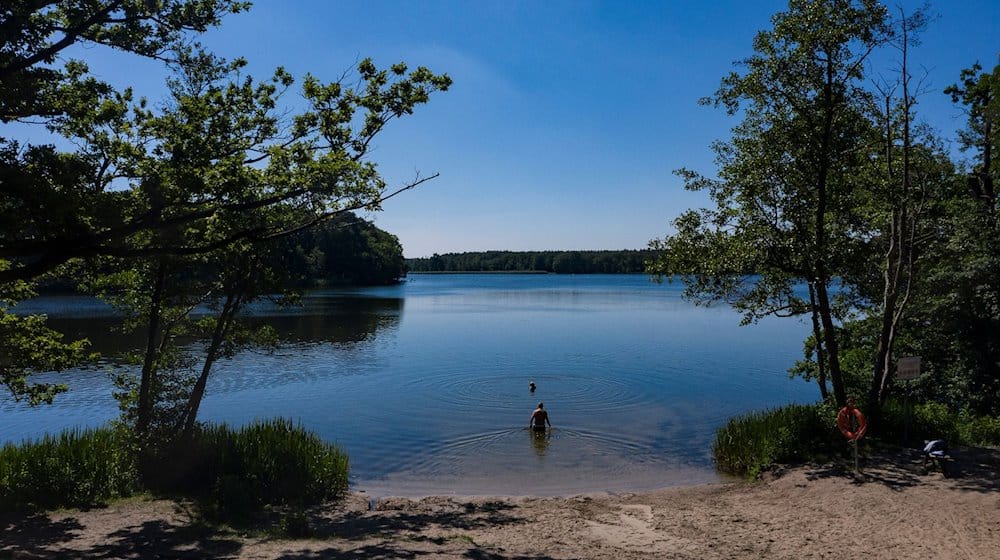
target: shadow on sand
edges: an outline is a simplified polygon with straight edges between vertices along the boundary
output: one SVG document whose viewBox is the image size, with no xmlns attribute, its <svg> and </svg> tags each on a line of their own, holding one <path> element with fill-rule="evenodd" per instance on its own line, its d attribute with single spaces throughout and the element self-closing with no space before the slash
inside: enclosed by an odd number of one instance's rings
<svg viewBox="0 0 1000 560">
<path fill-rule="evenodd" d="M 415 558 L 440 556 L 461 557 L 477 560 L 549 560 L 547 556 L 505 555 L 503 550 L 480 546 L 465 531 L 504 526 L 523 526 L 529 532 L 528 519 L 519 514 L 517 505 L 503 500 L 468 503 L 441 497 L 418 501 L 388 498 L 378 501 L 371 510 L 365 497 L 313 509 L 298 521 L 309 542 L 269 536 L 268 525 L 274 526 L 281 516 L 243 532 L 247 537 L 230 528 L 207 524 L 185 505 L 174 504 L 174 516 L 164 509 L 149 508 L 144 516 L 133 520 L 105 515 L 106 530 L 85 526 L 98 511 L 13 514 L 0 515 L 0 559 L 115 558 L 231 558 L 269 547 L 270 551 L 256 557 L 275 557 L 287 560 L 309 560 L 323 558 Z M 845 459 L 806 470 L 810 479 L 830 477 L 852 478 L 854 484 L 881 484 L 898 491 L 928 483 L 945 484 L 961 492 L 992 493 L 1000 491 L 1000 449 L 958 448 L 950 449 L 951 459 L 943 463 L 943 473 L 938 465 L 925 464 L 919 449 L 880 448 L 862 453 L 860 473 L 854 473 L 853 462 Z"/>
<path fill-rule="evenodd" d="M 439 555 L 444 552 L 451 556 L 460 556 L 476 560 L 553 560 L 548 556 L 512 556 L 480 548 L 471 538 L 458 534 L 445 537 L 429 537 L 415 534 L 432 526 L 449 532 L 527 523 L 524 519 L 512 514 L 517 506 L 501 501 L 494 501 L 476 504 L 445 501 L 433 511 L 424 511 L 408 500 L 385 499 L 377 504 L 374 514 L 356 511 L 330 517 L 314 517 L 310 520 L 314 538 L 325 540 L 342 539 L 350 542 L 323 549 L 288 551 L 279 557 L 283 560 L 310 560 L 324 558 L 368 558 L 379 559 L 416 558 Z M 414 534 L 404 548 L 398 548 L 387 542 L 375 544 L 361 542 L 402 534 Z M 350 541 L 356 542 L 358 546 L 351 546 Z"/>
<path fill-rule="evenodd" d="M 972 492 L 995 492 L 1000 490 L 1000 449 L 955 447 L 950 451 L 950 459 L 940 462 L 926 461 L 920 449 L 877 449 L 867 454 L 863 454 L 860 463 L 860 473 L 855 473 L 852 463 L 842 461 L 814 467 L 806 475 L 811 479 L 831 477 L 852 477 L 856 484 L 877 483 L 898 490 L 919 485 L 925 482 L 928 476 L 944 477 L 956 489 Z"/>
<path fill-rule="evenodd" d="M 146 520 L 139 525 L 117 529 L 89 540 L 98 542 L 75 542 L 86 529 L 78 519 L 71 516 L 55 520 L 49 514 L 6 515 L 0 522 L 3 537 L 0 541 L 0 559 L 11 558 L 17 559 L 96 558 L 230 558 L 242 548 L 241 542 L 200 523 L 172 523 L 160 520 Z"/>
<path fill-rule="evenodd" d="M 516 506 L 499 501 L 475 504 L 462 504 L 446 501 L 431 511 L 409 506 L 412 502 L 387 500 L 371 512 L 361 511 L 332 512 L 322 507 L 306 513 L 312 546 L 299 548 L 295 540 L 285 540 L 275 556 L 287 560 L 329 558 L 416 558 L 446 553 L 472 559 L 491 560 L 507 559 L 528 560 L 551 560 L 546 556 L 508 556 L 496 551 L 482 549 L 469 537 L 461 535 L 462 530 L 525 523 L 523 519 L 510 514 Z M 182 521 L 147 520 L 97 536 L 91 530 L 86 542 L 80 539 L 86 528 L 79 519 L 71 515 L 64 518 L 42 513 L 11 515 L 0 518 L 0 559 L 117 558 L 194 558 L 217 559 L 238 557 L 247 541 L 273 540 L 261 531 L 249 539 L 238 536 L 232 529 L 208 525 L 190 516 Z M 430 527 L 457 533 L 446 537 L 429 537 L 417 534 Z M 412 534 L 404 548 L 399 548 L 388 542 L 388 536 Z M 316 548 L 315 540 L 331 541 L 329 547 Z M 190 514 L 178 506 L 177 512 Z"/>
</svg>

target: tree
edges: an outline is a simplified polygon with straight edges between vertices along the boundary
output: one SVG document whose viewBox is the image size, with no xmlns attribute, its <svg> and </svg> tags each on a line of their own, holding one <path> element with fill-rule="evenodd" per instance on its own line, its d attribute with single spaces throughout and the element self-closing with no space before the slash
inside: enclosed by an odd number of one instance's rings
<svg viewBox="0 0 1000 560">
<path fill-rule="evenodd" d="M 268 263 L 295 272 L 295 283 L 303 287 L 342 284 L 367 285 L 383 285 L 398 282 L 405 272 L 405 264 L 402 247 L 397 237 L 347 211 L 322 224 L 281 240 L 275 258 L 282 264 Z"/>
<path fill-rule="evenodd" d="M 920 327 L 926 334 L 914 346 L 933 376 L 934 396 L 958 407 L 968 407 L 979 413 L 996 414 L 1000 411 L 1000 263 L 1000 227 L 997 220 L 995 186 L 1000 175 L 1000 165 L 995 156 L 1000 145 L 995 123 L 1000 115 L 1000 64 L 987 72 L 978 63 L 960 72 L 960 82 L 945 89 L 945 93 L 968 114 L 968 127 L 959 133 L 960 147 L 971 156 L 962 173 L 957 176 L 941 222 L 939 241 L 932 248 L 926 270 L 927 280 L 935 289 L 921 293 L 918 303 Z"/>
<path fill-rule="evenodd" d="M 855 171 L 863 160 L 875 130 L 866 115 L 869 93 L 862 87 L 863 69 L 868 56 L 890 36 L 885 8 L 873 0 L 792 0 L 787 11 L 773 16 L 774 29 L 758 33 L 754 41 L 755 54 L 741 63 L 747 71 L 726 76 L 714 97 L 702 101 L 744 115 L 729 141 L 713 144 L 719 166 L 717 180 L 686 170 L 678 171 L 689 190 L 708 190 L 716 208 L 684 213 L 675 222 L 676 234 L 650 243 L 661 254 L 647 269 L 658 277 L 682 274 L 688 296 L 702 302 L 727 301 L 743 312 L 746 323 L 768 315 L 788 316 L 811 313 L 822 391 L 828 373 L 836 402 L 843 405 L 847 395 L 838 355 L 837 325 L 843 317 L 830 290 L 834 280 L 850 261 L 857 245 L 841 232 L 855 230 L 859 221 Z M 799 281 L 809 285 L 808 302 L 793 289 Z"/>
<path fill-rule="evenodd" d="M 427 101 L 431 92 L 449 87 L 450 80 L 421 67 L 411 72 L 401 63 L 381 71 L 367 58 L 358 65 L 358 85 L 324 84 L 307 75 L 302 91 L 311 108 L 286 120 L 277 111 L 279 97 L 294 81 L 279 68 L 270 80 L 260 83 L 239 75 L 245 61 L 226 62 L 195 48 L 178 52 L 175 78 L 169 81 L 171 103 L 159 114 L 138 105 L 128 114 L 122 113 L 109 134 L 121 139 L 126 131 L 135 136 L 124 141 L 134 149 L 112 153 L 103 150 L 105 131 L 77 133 L 119 171 L 119 177 L 133 181 L 128 201 L 122 205 L 128 222 L 152 217 L 160 226 L 114 240 L 114 255 L 139 261 L 137 272 L 146 279 L 138 286 L 149 295 L 139 299 L 147 324 L 147 344 L 138 391 L 136 430 L 145 436 L 154 418 L 158 368 L 169 338 L 162 311 L 176 308 L 180 321 L 192 306 L 187 299 L 204 294 L 225 299 L 203 372 L 195 386 L 201 388 L 232 321 L 256 285 L 247 274 L 253 245 L 289 236 L 359 207 L 377 211 L 382 202 L 427 180 L 421 178 L 389 192 L 374 163 L 365 158 L 370 143 L 389 121 L 412 112 L 415 106 Z M 237 270 L 218 269 L 219 285 L 187 286 L 189 282 L 167 282 L 167 277 L 198 269 L 200 256 L 217 260 L 219 250 L 244 256 L 228 263 Z M 201 397 L 189 401 L 190 419 L 182 423 L 190 427 Z"/>
<path fill-rule="evenodd" d="M 367 58 L 357 66 L 357 74 L 326 84 L 307 74 L 301 85 L 308 109 L 293 115 L 279 104 L 296 80 L 280 67 L 264 82 L 243 75 L 245 60 L 223 61 L 186 40 L 189 34 L 219 23 L 222 13 L 243 11 L 248 5 L 228 0 L 176 0 L 161 2 L 65 0 L 61 2 L 19 2 L 3 13 L 0 30 L 8 39 L 0 50 L 0 110 L 5 121 L 35 122 L 70 140 L 77 151 L 61 153 L 54 145 L 24 146 L 5 138 L 0 141 L 0 166 L 6 187 L 0 198 L 0 258 L 9 264 L 0 268 L 0 283 L 34 278 L 74 259 L 102 257 L 121 259 L 122 266 L 145 278 L 148 297 L 144 302 L 149 335 L 139 396 L 140 426 L 148 425 L 163 323 L 164 284 L 188 258 L 209 254 L 241 242 L 255 242 L 287 236 L 354 209 L 378 210 L 383 202 L 434 177 L 417 177 L 407 184 L 389 189 L 367 157 L 370 144 L 389 122 L 408 114 L 435 92 L 447 90 L 452 80 L 421 67 L 411 71 L 401 62 L 381 71 Z M 76 42 L 98 43 L 167 62 L 176 72 L 168 83 L 171 99 L 166 108 L 152 109 L 129 90 L 119 92 L 90 76 L 84 62 L 68 61 L 62 69 L 52 67 L 55 55 Z"/>
<path fill-rule="evenodd" d="M 899 81 L 896 86 L 879 88 L 885 107 L 877 117 L 882 121 L 884 152 L 880 158 L 871 158 L 882 170 L 883 180 L 873 179 L 873 208 L 869 219 L 874 226 L 871 234 L 865 236 L 873 239 L 872 245 L 882 261 L 876 269 L 881 270 L 881 298 L 869 297 L 878 303 L 868 312 L 878 320 L 873 372 L 867 398 L 869 417 L 873 424 L 877 423 L 881 409 L 887 398 L 894 365 L 894 348 L 904 326 L 912 296 L 918 288 L 920 266 L 926 246 L 936 235 L 937 220 L 928 220 L 928 216 L 941 200 L 953 170 L 930 135 L 925 134 L 922 142 L 918 142 L 913 126 L 915 100 L 909 68 L 909 48 L 915 37 L 926 25 L 926 15 L 920 10 L 908 16 L 901 11 L 897 46 L 900 53 Z M 894 99 L 893 91 L 897 85 L 901 93 L 898 101 Z M 862 273 L 860 282 L 864 282 L 866 274 Z"/>
<path fill-rule="evenodd" d="M 958 135 L 962 151 L 975 150 L 976 160 L 968 179 L 970 194 L 981 201 L 992 210 L 996 207 L 996 195 L 995 186 L 1000 165 L 994 155 L 1000 147 L 1000 141 L 996 132 L 996 124 L 1000 118 L 1000 65 L 995 66 L 991 72 L 983 72 L 981 65 L 977 62 L 972 67 L 962 70 L 960 74 L 961 83 L 951 85 L 944 90 L 945 94 L 949 95 L 954 103 L 960 103 L 965 106 L 968 117 L 968 127 Z"/>
<path fill-rule="evenodd" d="M 86 63 L 71 59 L 60 66 L 56 64 L 73 44 L 100 45 L 148 58 L 165 59 L 169 48 L 188 35 L 218 24 L 224 14 L 242 11 L 248 4 L 232 0 L 165 0 L 156 3 L 127 0 L 84 1 L 80 0 L 11 0 L 0 13 L 0 122 L 43 127 L 58 133 L 107 126 L 119 117 L 131 92 L 115 92 L 112 87 L 89 74 Z M 52 145 L 22 145 L 4 131 L 0 139 L 0 286 L 7 304 L 0 308 L 0 321 L 17 333 L 4 339 L 14 382 L 6 384 L 16 399 L 27 395 L 32 402 L 49 402 L 60 387 L 27 384 L 26 377 L 32 370 L 65 369 L 84 357 L 82 340 L 65 346 L 54 332 L 44 327 L 44 317 L 14 317 L 8 310 L 18 299 L 32 295 L 31 286 L 18 281 L 33 279 L 62 265 L 75 256 L 95 255 L 94 246 L 121 229 L 127 194 L 109 191 L 108 161 L 94 157 L 95 151 L 61 152 Z M 155 227 L 155 220 L 133 221 L 134 232 Z M 124 150 L 128 147 L 106 136 L 108 152 Z"/>
<path fill-rule="evenodd" d="M 168 60 L 170 50 L 191 33 L 198 33 L 219 24 L 224 14 L 244 11 L 249 3 L 232 0 L 169 0 L 146 2 L 136 0 L 60 1 L 13 0 L 0 17 L 0 120 L 45 127 L 74 137 L 80 130 L 104 128 L 121 122 L 131 91 L 119 92 L 91 75 L 84 61 L 70 59 L 60 67 L 55 62 L 74 44 L 101 45 L 143 57 Z M 162 216 L 128 216 L 121 210 L 123 195 L 107 190 L 116 177 L 111 165 L 133 147 L 107 132 L 97 138 L 105 145 L 74 152 L 60 152 L 52 145 L 22 145 L 6 136 L 0 137 L 0 170 L 6 184 L 0 203 L 0 258 L 12 262 L 0 275 L 0 282 L 33 278 L 75 257 L 112 253 L 117 240 L 140 231 L 148 231 L 164 225 Z"/>
</svg>

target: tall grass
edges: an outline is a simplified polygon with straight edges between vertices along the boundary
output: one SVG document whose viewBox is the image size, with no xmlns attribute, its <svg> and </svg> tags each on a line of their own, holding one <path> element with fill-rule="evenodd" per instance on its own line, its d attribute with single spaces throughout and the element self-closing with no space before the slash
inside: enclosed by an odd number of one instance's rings
<svg viewBox="0 0 1000 560">
<path fill-rule="evenodd" d="M 204 426 L 197 431 L 192 441 L 171 450 L 168 463 L 157 461 L 145 468 L 146 479 L 154 489 L 196 497 L 207 507 L 206 513 L 228 517 L 252 514 L 265 506 L 306 506 L 338 498 L 347 490 L 349 465 L 346 453 L 337 446 L 325 442 L 315 435 L 283 418 L 258 422 L 238 429 L 222 425 Z"/>
<path fill-rule="evenodd" d="M 837 453 L 835 434 L 839 437 L 828 408 L 820 404 L 810 405 L 791 405 L 735 417 L 717 431 L 712 449 L 718 468 L 727 473 L 754 478 L 758 477 L 762 471 L 777 463 L 799 462 Z"/>
<path fill-rule="evenodd" d="M 342 450 L 287 420 L 263 420 L 236 430 L 224 425 L 202 426 L 191 440 L 164 448 L 154 453 L 139 451 L 130 433 L 124 428 L 73 430 L 16 445 L 9 444 L 0 449 L 0 511 L 30 508 L 87 507 L 147 490 L 198 500 L 207 515 L 225 518 L 249 516 L 268 505 L 301 507 L 339 498 L 348 488 L 348 457 Z"/>
<path fill-rule="evenodd" d="M 712 449 L 718 468 L 724 472 L 754 478 L 774 464 L 825 460 L 843 454 L 846 450 L 844 437 L 837 430 L 835 422 L 837 412 L 835 408 L 820 403 L 811 405 L 794 405 L 747 414 L 733 418 L 717 431 Z M 908 414 L 900 401 L 889 401 L 883 408 L 877 434 L 870 431 L 865 440 L 897 445 L 906 431 L 911 440 L 942 439 L 953 445 L 1000 445 L 1000 418 L 974 415 L 964 412 L 954 412 L 939 403 L 924 403 L 912 405 Z"/>
<path fill-rule="evenodd" d="M 25 442 L 19 445 L 7 444 L 0 450 L 0 509 L 9 510 L 28 508 L 83 507 L 98 505 L 111 499 L 132 495 L 139 486 L 134 452 L 124 431 L 114 428 L 84 429 L 69 430 L 54 436 L 46 436 L 39 440 Z"/>
</svg>

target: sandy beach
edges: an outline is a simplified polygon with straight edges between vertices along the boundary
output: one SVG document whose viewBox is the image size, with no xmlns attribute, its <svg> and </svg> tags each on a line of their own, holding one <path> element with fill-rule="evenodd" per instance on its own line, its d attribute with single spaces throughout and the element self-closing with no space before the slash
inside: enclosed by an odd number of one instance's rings
<svg viewBox="0 0 1000 560">
<path fill-rule="evenodd" d="M 308 538 L 290 539 L 205 526 L 188 506 L 165 500 L 131 499 L 88 511 L 62 511 L 3 519 L 0 558 L 210 558 L 269 559 L 357 558 L 484 559 L 655 558 L 692 559 L 824 558 L 935 559 L 1000 559 L 1000 450 L 967 449 L 956 451 L 945 472 L 923 469 L 918 452 L 900 451 L 866 459 L 860 476 L 845 465 L 819 465 L 777 469 L 758 482 L 716 484 L 613 495 L 594 494 L 565 497 L 429 497 L 420 499 L 386 498 L 372 500 L 364 493 L 352 493 L 341 503 L 309 511 Z"/>
</svg>

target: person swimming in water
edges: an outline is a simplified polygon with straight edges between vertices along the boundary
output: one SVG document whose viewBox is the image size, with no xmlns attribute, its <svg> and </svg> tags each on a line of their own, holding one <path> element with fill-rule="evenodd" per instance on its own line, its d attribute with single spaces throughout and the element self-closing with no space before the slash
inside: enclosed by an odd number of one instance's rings
<svg viewBox="0 0 1000 560">
<path fill-rule="evenodd" d="M 531 393 L 535 392 L 536 388 L 536 384 L 532 381 L 530 381 L 529 384 L 529 388 Z"/>
<path fill-rule="evenodd" d="M 540 402 L 537 407 L 532 413 L 529 422 L 529 428 L 533 430 L 544 431 L 547 425 L 551 428 L 551 423 L 547 412 L 544 408 L 544 403 Z"/>
</svg>

